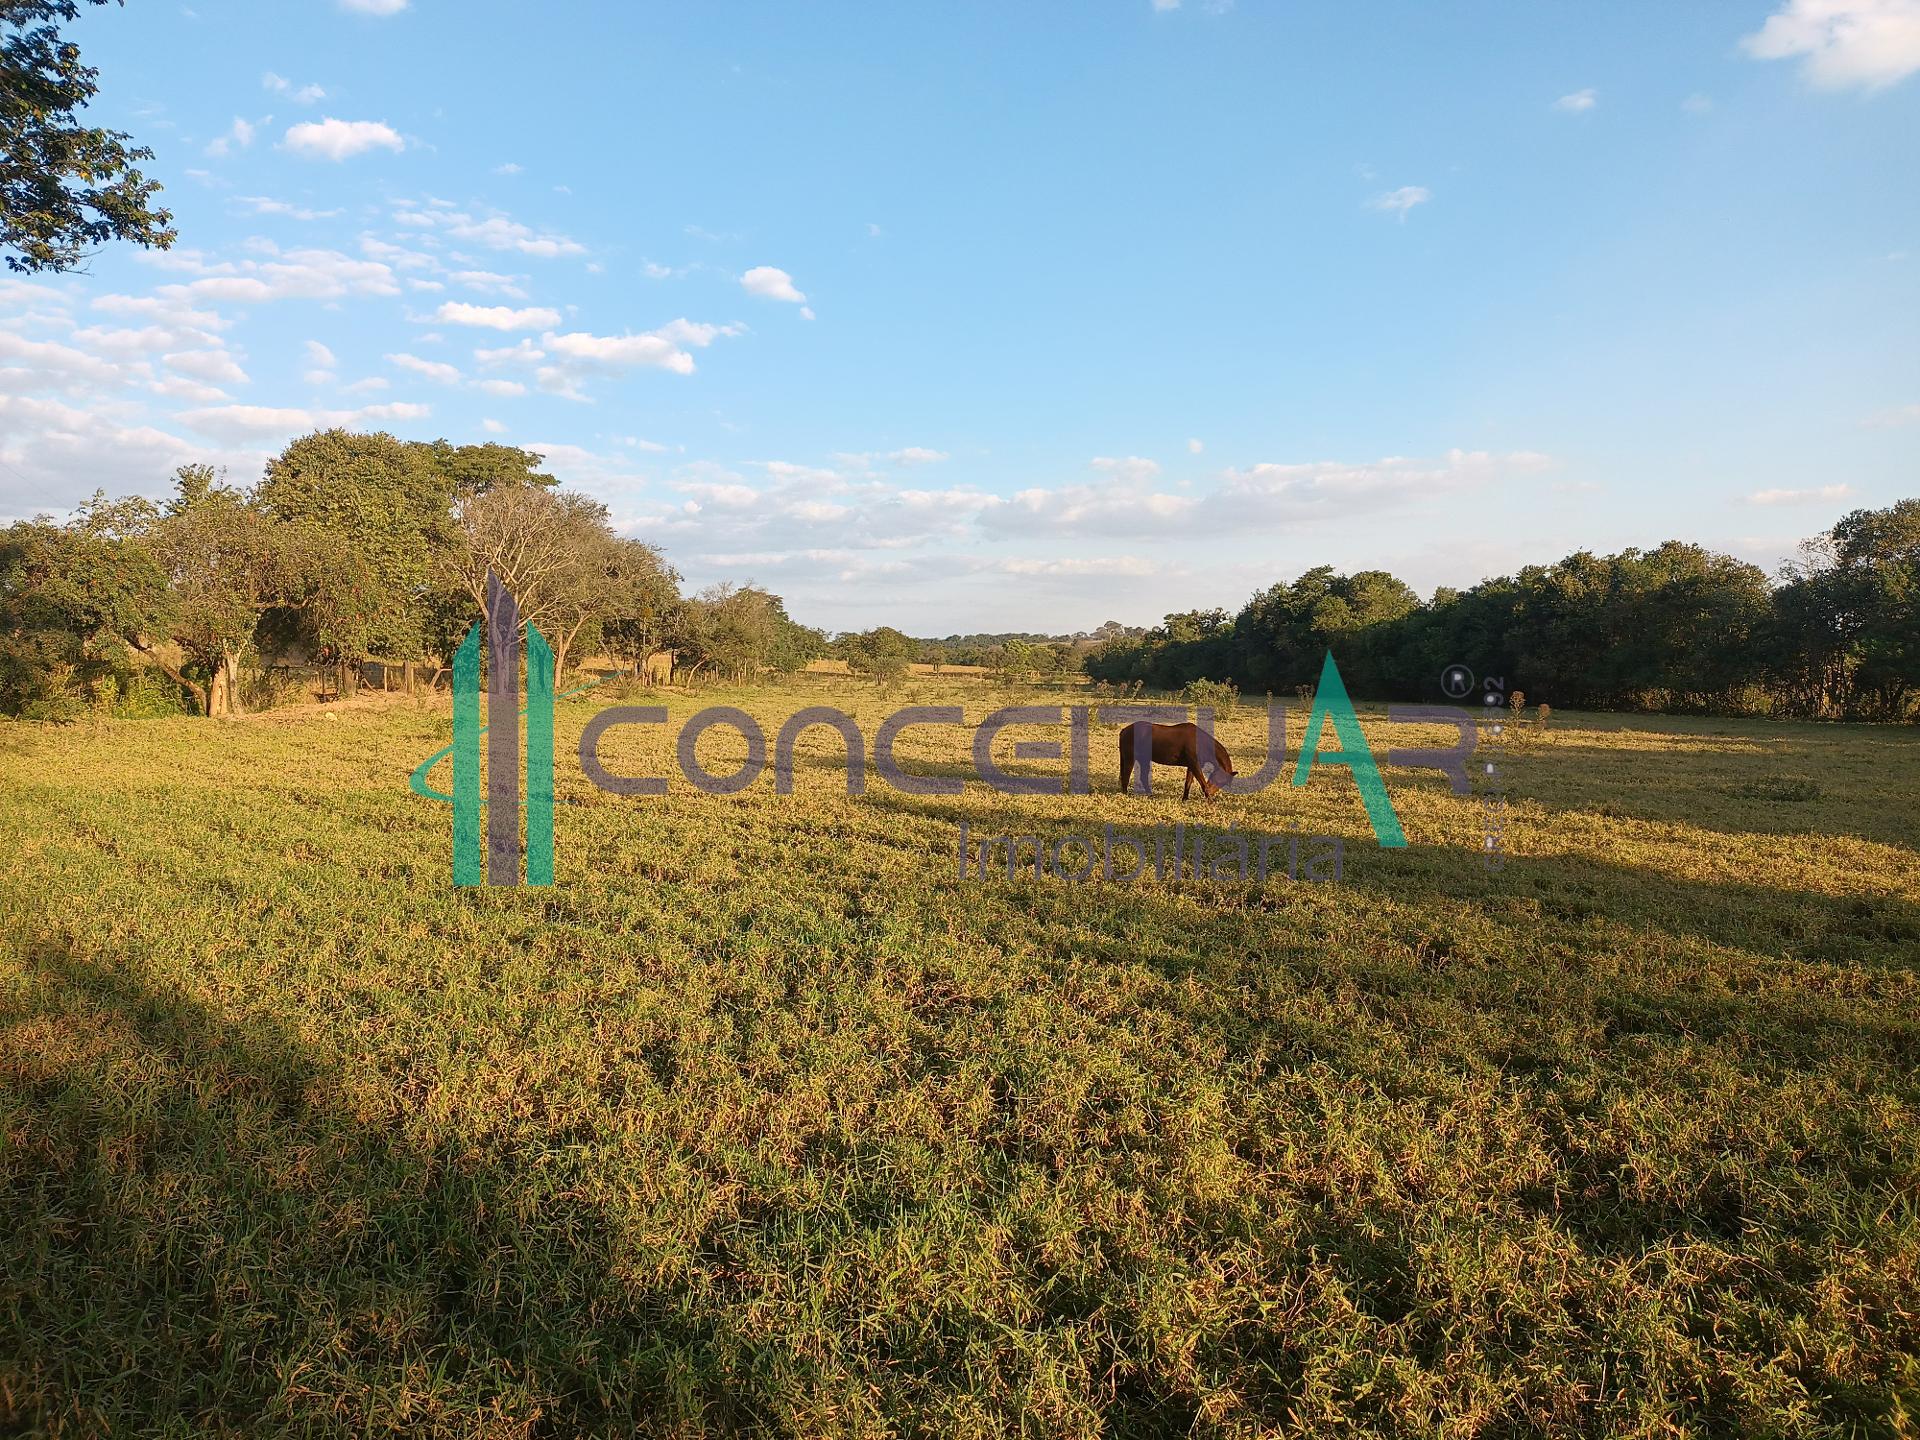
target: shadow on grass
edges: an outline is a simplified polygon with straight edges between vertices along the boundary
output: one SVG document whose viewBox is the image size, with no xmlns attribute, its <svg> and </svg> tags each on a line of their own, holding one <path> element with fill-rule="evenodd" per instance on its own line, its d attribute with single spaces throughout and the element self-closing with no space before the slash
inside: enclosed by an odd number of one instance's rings
<svg viewBox="0 0 1920 1440">
<path fill-rule="evenodd" d="M 834 1334 L 803 1293 L 809 1276 L 766 1277 L 738 1257 L 778 1246 L 818 1218 L 824 1235 L 855 1219 L 747 1199 L 744 1221 L 713 1221 L 689 1248 L 653 1235 L 675 1221 L 611 1213 L 593 1195 L 607 1174 L 594 1133 L 542 1137 L 551 1143 L 424 1141 L 356 1113 L 327 1060 L 274 1023 L 234 1020 L 149 978 L 131 956 L 97 962 L 44 945 L 20 956 L 21 979 L 0 999 L 0 1319 L 0 1432 L 63 1436 L 349 1434 L 520 1436 L 889 1433 L 925 1404 L 975 1400 L 980 1339 L 997 1322 L 948 1307 L 916 1324 Z M 1143 1357 L 1112 1355 L 1102 1409 L 1112 1434 L 1183 1435 L 1195 1422 L 1193 1396 Z M 873 1203 L 876 1234 L 918 1203 L 891 1192 Z M 964 1203 L 987 1208 L 998 1198 L 988 1184 Z"/>
<path fill-rule="evenodd" d="M 195 1002 L 147 986 L 131 962 L 110 968 L 43 951 L 26 963 L 27 983 L 0 1010 L 9 1040 L 0 1053 L 0 1209 L 8 1219 L 0 1325 L 0 1429 L 60 1435 L 325 1433 L 500 1434 L 634 1433 L 669 1416 L 727 1431 L 755 1424 L 755 1349 L 676 1287 L 622 1283 L 620 1242 L 598 1207 L 574 1193 L 561 1157 L 499 1158 L 460 1148 L 418 1149 L 349 1115 L 331 1093 L 326 1068 L 291 1036 L 256 1022 L 237 1026 Z"/>
</svg>

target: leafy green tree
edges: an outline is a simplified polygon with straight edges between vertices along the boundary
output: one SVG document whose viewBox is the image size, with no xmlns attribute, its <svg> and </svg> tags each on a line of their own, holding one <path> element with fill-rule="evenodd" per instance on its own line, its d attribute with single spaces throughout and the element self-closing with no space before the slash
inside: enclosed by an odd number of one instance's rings
<svg viewBox="0 0 1920 1440">
<path fill-rule="evenodd" d="M 97 93 L 97 70 L 82 64 L 77 46 L 61 39 L 56 23 L 77 18 L 82 0 L 0 0 L 0 246 L 9 268 L 17 272 L 66 271 L 80 265 L 91 250 L 116 239 L 166 250 L 177 237 L 168 211 L 153 205 L 161 186 L 145 177 L 135 165 L 153 157 L 150 148 L 129 146 L 127 133 L 79 124 L 76 116 Z"/>
<path fill-rule="evenodd" d="M 271 610 L 302 607 L 310 601 L 325 537 L 307 523 L 280 521 L 251 494 L 218 481 L 209 466 L 183 466 L 177 475 L 177 491 L 154 526 L 151 544 L 168 577 L 171 593 L 169 634 L 197 670 L 208 678 L 203 683 L 181 676 L 196 692 L 208 717 L 242 710 L 238 673 L 243 656 L 252 647 L 263 617 Z"/>
<path fill-rule="evenodd" d="M 616 540 L 607 612 L 599 628 L 610 656 L 625 662 L 638 674 L 648 657 L 664 647 L 682 602 L 679 591 L 681 576 L 668 564 L 657 547 L 632 539 Z"/>
<path fill-rule="evenodd" d="M 681 608 L 669 639 L 676 649 L 691 662 L 690 676 L 704 669 L 739 681 L 765 669 L 788 671 L 800 668 L 819 650 L 820 633 L 798 625 L 787 616 L 782 599 L 755 585 L 736 586 L 724 583 L 707 588 Z"/>
<path fill-rule="evenodd" d="M 422 446 L 445 478 L 454 497 L 477 495 L 503 485 L 534 485 L 551 487 L 557 483 L 554 476 L 541 470 L 545 457 L 527 450 L 494 442 L 456 446 L 443 438 Z"/>
<path fill-rule="evenodd" d="M 165 626 L 170 600 L 163 570 L 141 534 L 152 509 L 143 502 L 113 506 L 98 495 L 72 522 L 59 526 L 44 518 L 16 524 L 0 532 L 0 711 L 32 718 L 63 719 L 80 709 L 83 693 L 110 673 L 126 673 L 133 651 Z"/>
<path fill-rule="evenodd" d="M 917 651 L 916 643 L 902 632 L 892 627 L 884 626 L 840 637 L 835 648 L 854 673 L 870 677 L 884 685 L 896 684 L 906 673 Z"/>
<path fill-rule="evenodd" d="M 425 653 L 437 561 L 453 540 L 450 511 L 454 482 L 428 446 L 401 441 L 386 433 L 359 434 L 333 428 L 297 439 L 269 464 L 257 492 L 258 503 L 273 519 L 305 525 L 322 536 L 329 555 L 332 603 L 315 608 L 316 638 L 350 660 L 374 655 L 410 659 Z"/>
</svg>

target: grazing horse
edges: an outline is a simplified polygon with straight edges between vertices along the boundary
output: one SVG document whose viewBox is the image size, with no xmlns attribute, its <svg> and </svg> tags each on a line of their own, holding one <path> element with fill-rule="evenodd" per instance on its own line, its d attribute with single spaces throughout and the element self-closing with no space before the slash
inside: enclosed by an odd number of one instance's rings
<svg viewBox="0 0 1920 1440">
<path fill-rule="evenodd" d="M 1211 802 L 1222 787 L 1210 780 L 1200 754 L 1200 729 L 1191 722 L 1168 725 L 1139 721 L 1125 727 L 1119 735 L 1119 788 L 1124 793 L 1128 791 L 1135 763 L 1136 734 L 1144 728 L 1150 729 L 1150 755 L 1153 764 L 1180 765 L 1187 771 L 1181 799 L 1189 799 L 1194 781 L 1199 782 L 1204 797 Z M 1231 778 L 1235 773 L 1230 753 L 1216 740 L 1212 740 L 1211 766 Z"/>
</svg>

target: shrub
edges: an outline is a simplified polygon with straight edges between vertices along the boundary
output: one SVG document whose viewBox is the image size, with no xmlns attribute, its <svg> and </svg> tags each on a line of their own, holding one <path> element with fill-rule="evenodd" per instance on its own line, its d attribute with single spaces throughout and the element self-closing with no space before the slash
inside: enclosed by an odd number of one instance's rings
<svg viewBox="0 0 1920 1440">
<path fill-rule="evenodd" d="M 1181 691 L 1179 697 L 1182 702 L 1190 706 L 1212 708 L 1218 710 L 1230 710 L 1237 705 L 1239 697 L 1238 687 L 1232 683 L 1200 679 L 1189 683 Z"/>
</svg>

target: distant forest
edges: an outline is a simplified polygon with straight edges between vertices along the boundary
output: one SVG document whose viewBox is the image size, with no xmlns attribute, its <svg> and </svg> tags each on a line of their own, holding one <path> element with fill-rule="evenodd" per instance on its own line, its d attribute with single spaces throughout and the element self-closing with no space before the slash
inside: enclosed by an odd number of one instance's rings
<svg viewBox="0 0 1920 1440">
<path fill-rule="evenodd" d="M 590 655 L 652 679 L 649 656 L 671 652 L 673 678 L 746 680 L 835 655 L 856 672 L 890 684 L 916 662 L 985 668 L 1009 684 L 1082 674 L 1102 682 L 1178 692 L 1199 683 L 1284 695 L 1313 682 L 1331 651 L 1352 694 L 1369 699 L 1436 699 L 1441 671 L 1457 662 L 1553 706 L 1909 721 L 1920 715 L 1920 499 L 1853 513 L 1805 545 L 1777 578 L 1752 565 L 1680 541 L 1603 557 L 1584 552 L 1426 600 L 1385 570 L 1343 575 L 1324 565 L 1257 593 L 1240 609 L 1174 613 L 1150 630 L 1110 623 L 1069 636 L 1017 631 L 914 639 L 889 626 L 833 637 L 789 618 L 782 597 L 750 584 L 683 593 L 680 575 L 654 545 L 615 533 L 603 504 L 557 485 L 536 454 L 501 445 L 427 444 L 330 429 L 292 441 L 252 487 L 234 487 L 202 465 L 182 467 L 165 502 L 97 495 L 64 522 L 42 517 L 0 530 L 0 714 L 59 720 L 87 712 L 223 714 L 282 703 L 273 677 L 293 655 L 337 667 L 343 682 L 371 664 L 438 667 L 473 619 L 489 572 L 498 574 L 552 645 L 558 672 Z"/>
<path fill-rule="evenodd" d="M 1325 653 L 1332 651 L 1351 694 L 1378 699 L 1439 699 L 1439 675 L 1456 661 L 1556 707 L 1911 721 L 1920 717 L 1920 500 L 1905 499 L 1883 510 L 1858 510 L 1802 546 L 1799 558 L 1774 579 L 1756 566 L 1679 541 L 1602 557 L 1584 551 L 1462 590 L 1443 588 L 1425 603 L 1398 578 L 1377 569 L 1344 576 L 1325 566 L 1257 593 L 1233 616 L 1220 609 L 1174 614 L 1145 634 L 1108 639 L 1085 653 L 1084 668 L 1094 679 L 1176 690 L 1200 680 L 1232 683 L 1245 692 L 1287 693 L 1316 679 Z"/>
</svg>

